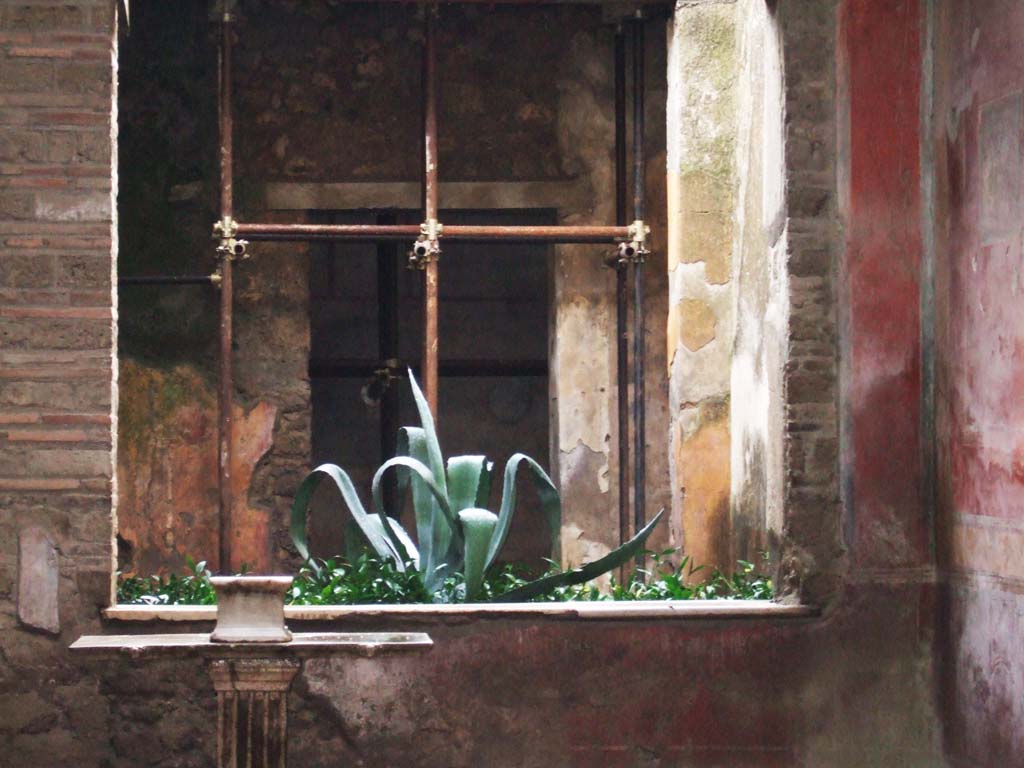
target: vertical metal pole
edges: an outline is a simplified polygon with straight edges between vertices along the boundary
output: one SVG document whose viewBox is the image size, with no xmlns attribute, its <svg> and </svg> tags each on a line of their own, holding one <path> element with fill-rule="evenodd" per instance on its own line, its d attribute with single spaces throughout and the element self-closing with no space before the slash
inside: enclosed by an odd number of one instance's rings
<svg viewBox="0 0 1024 768">
<path fill-rule="evenodd" d="M 635 472 L 634 479 L 634 530 L 639 531 L 645 524 L 645 397 L 644 374 L 645 346 L 644 297 L 644 264 L 642 254 L 634 266 L 634 383 L 633 389 L 634 405 Z M 642 221 L 645 216 L 644 86 L 644 22 L 638 11 L 638 17 L 633 23 L 633 131 L 634 219 Z M 641 553 L 637 558 L 637 566 L 643 568 L 645 558 Z"/>
<path fill-rule="evenodd" d="M 423 78 L 424 152 L 424 178 L 423 182 L 424 216 L 426 222 L 436 222 L 438 215 L 438 151 L 437 144 L 436 39 L 435 22 L 437 11 L 436 6 L 428 5 L 425 9 L 425 38 Z M 425 394 L 434 416 L 438 419 L 438 261 L 436 255 L 428 255 L 424 273 L 424 342 L 422 375 Z"/>
<path fill-rule="evenodd" d="M 620 261 L 616 265 L 616 315 L 617 353 L 619 500 L 619 544 L 629 539 L 630 523 L 630 447 L 628 329 L 628 265 Z M 615 109 L 615 162 L 616 224 L 626 226 L 628 217 L 627 194 L 626 77 L 626 43 L 624 31 L 621 24 L 616 27 L 614 43 Z M 625 578 L 625 567 L 620 576 L 620 582 Z"/>
<path fill-rule="evenodd" d="M 396 242 L 378 242 L 377 248 L 378 357 L 385 364 L 399 357 L 399 293 L 398 248 Z M 381 462 L 388 461 L 394 454 L 396 437 L 399 426 L 399 391 L 397 383 L 390 383 L 383 392 L 380 403 L 380 422 Z M 388 512 L 397 518 L 395 508 L 395 485 L 391 477 L 384 482 L 384 508 L 395 512 Z M 395 214 L 390 212 L 377 215 L 377 224 L 396 224 Z"/>
<path fill-rule="evenodd" d="M 231 551 L 233 493 L 231 485 L 232 433 L 232 394 L 233 388 L 232 365 L 233 305 L 232 256 L 228 253 L 221 253 L 220 315 L 219 464 L 220 515 L 219 520 L 219 570 L 226 573 L 232 568 Z M 219 91 L 221 198 L 221 222 L 230 222 L 233 218 L 233 129 L 231 95 L 231 15 L 225 3 L 221 27 Z"/>
</svg>

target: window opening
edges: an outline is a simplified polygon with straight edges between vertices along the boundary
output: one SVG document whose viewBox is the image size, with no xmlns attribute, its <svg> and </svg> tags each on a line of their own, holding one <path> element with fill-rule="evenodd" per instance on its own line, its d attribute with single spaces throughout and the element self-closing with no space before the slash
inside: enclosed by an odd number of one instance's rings
<svg viewBox="0 0 1024 768">
<path fill-rule="evenodd" d="M 620 535 L 625 541 L 630 527 L 636 531 L 645 524 L 644 299 L 644 257 L 648 252 L 649 227 L 644 223 L 645 169 L 644 126 L 644 17 L 641 11 L 615 29 L 616 116 L 615 121 L 616 224 L 573 225 L 444 222 L 438 210 L 437 42 L 438 6 L 428 6 L 424 12 L 422 172 L 423 203 L 421 221 L 410 223 L 382 216 L 372 223 L 306 223 L 252 222 L 235 219 L 232 72 L 235 13 L 235 0 L 222 0 L 217 15 L 219 22 L 219 99 L 220 219 L 212 226 L 219 266 L 213 275 L 167 276 L 122 279 L 121 286 L 143 283 L 213 285 L 219 289 L 219 413 L 218 444 L 219 486 L 219 564 L 222 572 L 242 566 L 232 556 L 232 540 L 237 534 L 232 525 L 232 372 L 234 266 L 259 250 L 252 243 L 278 241 L 378 244 L 378 256 L 410 243 L 409 264 L 423 273 L 422 378 L 428 401 L 442 426 L 446 415 L 438 410 L 439 348 L 439 293 L 442 251 L 450 244 L 606 244 L 614 249 L 599 268 L 607 266 L 617 269 L 617 356 L 619 393 L 620 457 Z M 628 223 L 627 134 L 627 48 L 631 55 L 632 223 Z M 633 487 L 632 518 L 630 522 L 628 488 Z M 621 387 L 632 370 L 632 387 Z M 627 446 L 630 434 L 634 445 L 631 456 Z M 627 313 L 632 303 L 632 327 Z M 632 331 L 632 357 L 628 352 Z"/>
</svg>

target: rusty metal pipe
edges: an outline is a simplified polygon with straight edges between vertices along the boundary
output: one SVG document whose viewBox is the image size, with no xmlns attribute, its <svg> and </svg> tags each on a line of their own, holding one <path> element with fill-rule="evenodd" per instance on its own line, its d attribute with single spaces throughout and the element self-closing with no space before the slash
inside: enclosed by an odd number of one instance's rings
<svg viewBox="0 0 1024 768">
<path fill-rule="evenodd" d="M 630 535 L 630 452 L 629 383 L 628 268 L 625 263 L 618 263 L 616 273 L 617 394 L 619 487 L 619 536 L 620 544 L 628 540 Z M 628 213 L 627 199 L 626 70 L 626 41 L 622 25 L 618 25 L 615 32 L 614 59 L 615 81 L 615 163 L 616 223 L 621 226 L 627 224 Z M 619 580 L 625 582 L 625 568 Z"/>
<path fill-rule="evenodd" d="M 440 239 L 474 243 L 612 244 L 628 240 L 630 235 L 628 226 L 585 225 L 581 226 L 524 226 L 448 225 L 443 227 Z M 414 240 L 422 233 L 419 225 L 327 225 L 238 222 L 237 235 L 251 241 L 305 241 L 336 240 L 369 242 Z"/>
<path fill-rule="evenodd" d="M 218 453 L 219 469 L 219 571 L 228 573 L 233 566 L 231 552 L 233 497 L 231 478 L 233 426 L 232 409 L 233 376 L 232 370 L 233 310 L 232 254 L 222 253 L 220 260 L 221 285 L 219 315 L 219 361 L 220 365 Z M 225 5 L 221 26 L 221 38 L 219 92 L 221 211 L 222 222 L 230 221 L 233 216 L 233 125 L 232 114 L 231 29 L 232 17 Z"/>
<path fill-rule="evenodd" d="M 345 240 L 369 242 L 392 241 L 406 241 L 413 240 L 419 236 L 421 228 L 417 225 L 374 224 L 362 225 L 327 225 L 271 223 L 248 223 L 238 222 L 237 227 L 237 235 L 251 241 L 281 241 Z"/>
<path fill-rule="evenodd" d="M 438 152 L 437 137 L 436 6 L 428 6 L 425 10 L 425 37 L 423 70 L 424 164 L 423 189 L 424 207 L 424 221 L 429 224 L 438 220 Z M 438 419 L 438 334 L 439 270 L 438 258 L 435 253 L 424 265 L 424 300 L 423 383 L 426 397 L 434 417 Z"/>
<path fill-rule="evenodd" d="M 216 285 L 218 281 L 217 275 L 186 275 L 182 276 L 123 276 L 118 278 L 118 287 L 147 285 L 151 286 L 168 285 L 176 286 L 197 285 Z"/>
<path fill-rule="evenodd" d="M 629 238 L 628 226 L 508 226 L 445 225 L 442 238 L 452 240 L 486 242 L 502 241 L 507 242 L 537 242 L 553 244 L 585 243 L 615 243 Z"/>
<path fill-rule="evenodd" d="M 645 462 L 645 328 L 644 305 L 644 263 L 642 258 L 634 263 L 634 376 L 633 391 L 635 472 L 634 477 L 634 531 L 640 531 L 646 523 L 645 506 L 646 467 Z M 642 221 L 645 215 L 645 149 L 644 90 L 645 86 L 644 67 L 644 20 L 638 11 L 638 17 L 633 23 L 633 48 L 632 52 L 633 74 L 633 124 L 634 218 Z M 637 567 L 643 569 L 646 556 L 641 552 L 637 557 Z"/>
</svg>

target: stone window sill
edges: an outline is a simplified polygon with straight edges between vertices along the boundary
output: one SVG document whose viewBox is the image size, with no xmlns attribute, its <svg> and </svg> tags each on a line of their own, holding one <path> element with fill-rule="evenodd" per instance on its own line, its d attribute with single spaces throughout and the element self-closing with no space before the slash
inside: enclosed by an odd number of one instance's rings
<svg viewBox="0 0 1024 768">
<path fill-rule="evenodd" d="M 818 608 L 802 605 L 786 605 L 769 601 L 704 600 L 700 601 L 645 601 L 631 602 L 480 604 L 474 605 L 379 605 L 355 606 L 285 606 L 285 617 L 288 622 L 323 622 L 344 619 L 385 619 L 398 622 L 412 620 L 461 623 L 468 619 L 511 619 L 648 620 L 652 619 L 703 620 L 768 619 L 805 619 L 819 616 Z M 144 622 L 155 621 L 188 622 L 215 621 L 216 606 L 167 606 L 117 605 L 104 609 L 103 616 L 110 621 Z"/>
</svg>

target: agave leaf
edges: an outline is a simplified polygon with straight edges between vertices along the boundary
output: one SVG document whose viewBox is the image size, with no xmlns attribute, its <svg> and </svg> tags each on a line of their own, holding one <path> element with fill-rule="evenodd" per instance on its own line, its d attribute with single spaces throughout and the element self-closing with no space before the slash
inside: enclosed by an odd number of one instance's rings
<svg viewBox="0 0 1024 768">
<path fill-rule="evenodd" d="M 554 551 L 558 551 L 561 525 L 561 505 L 557 490 L 550 478 L 538 463 L 524 454 L 518 453 L 509 458 L 505 468 L 501 507 L 499 511 L 497 527 L 488 552 L 486 567 L 490 567 L 499 553 L 506 539 L 516 504 L 516 479 L 520 464 L 526 461 L 540 498 L 542 509 L 548 519 Z"/>
<path fill-rule="evenodd" d="M 648 537 L 664 514 L 663 508 L 647 525 L 630 540 L 604 557 L 575 569 L 542 578 L 493 598 L 491 602 L 517 602 L 526 601 L 560 587 L 581 584 L 623 565 L 641 551 Z"/>
<path fill-rule="evenodd" d="M 498 521 L 497 515 L 487 510 L 475 508 L 459 510 L 458 516 L 464 532 L 465 540 L 464 574 L 465 580 L 465 598 L 467 602 L 473 600 L 479 592 L 486 569 L 487 552 Z"/>
<path fill-rule="evenodd" d="M 482 508 L 478 502 L 481 485 L 484 481 L 489 463 L 485 456 L 470 455 L 454 457 L 448 460 L 447 464 L 449 500 L 452 511 L 456 513 L 464 509 L 473 508 Z"/>
<path fill-rule="evenodd" d="M 406 558 L 406 562 L 411 562 L 418 571 L 420 566 L 420 554 L 412 539 L 398 520 L 387 516 L 375 518 L 371 516 L 370 519 L 381 523 L 382 530 L 386 531 L 388 535 L 394 543 L 400 555 Z"/>
<path fill-rule="evenodd" d="M 415 402 L 424 434 L 427 452 L 427 463 L 438 487 L 447 495 L 447 483 L 443 457 L 437 436 L 434 421 L 428 404 L 411 370 L 407 370 Z"/>
<path fill-rule="evenodd" d="M 404 466 L 395 466 L 398 479 L 398 503 L 404 504 L 405 492 L 411 480 L 415 521 L 421 562 L 421 570 L 431 573 L 443 563 L 452 542 L 450 527 L 434 523 L 443 513 L 430 488 L 419 475 Z M 425 465 L 429 465 L 426 434 L 421 427 L 402 427 L 398 432 L 397 456 L 409 456 Z M 393 511 L 394 517 L 399 518 L 399 512 Z"/>
<path fill-rule="evenodd" d="M 374 505 L 379 517 L 387 529 L 390 525 L 383 508 L 382 478 L 385 472 L 394 467 L 405 467 L 410 471 L 429 488 L 436 506 L 444 520 L 436 519 L 431 527 L 425 540 L 420 541 L 421 554 L 426 546 L 432 558 L 419 557 L 419 570 L 431 584 L 444 576 L 438 569 L 433 559 L 437 553 L 443 551 L 440 544 L 445 540 L 449 540 L 451 544 L 448 549 L 461 549 L 462 541 L 458 525 L 452 514 L 447 497 L 434 481 L 429 468 L 423 463 L 412 457 L 399 456 L 385 462 L 377 471 L 373 479 L 372 490 Z M 397 532 L 389 531 L 394 542 L 400 543 L 401 539 Z M 451 567 L 458 567 L 456 563 L 448 562 Z"/>
<path fill-rule="evenodd" d="M 308 511 L 313 492 L 325 477 L 330 478 L 340 493 L 353 521 L 357 524 L 363 536 L 379 557 L 393 560 L 399 571 L 405 571 L 405 564 L 395 547 L 381 531 L 381 527 L 374 524 L 371 517 L 365 511 L 349 475 L 338 466 L 331 464 L 323 464 L 313 470 L 303 481 L 297 490 L 291 511 L 290 532 L 292 540 L 299 555 L 309 564 L 313 571 L 319 575 L 321 569 L 310 556 L 308 548 L 307 525 Z"/>
</svg>

